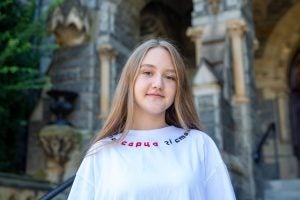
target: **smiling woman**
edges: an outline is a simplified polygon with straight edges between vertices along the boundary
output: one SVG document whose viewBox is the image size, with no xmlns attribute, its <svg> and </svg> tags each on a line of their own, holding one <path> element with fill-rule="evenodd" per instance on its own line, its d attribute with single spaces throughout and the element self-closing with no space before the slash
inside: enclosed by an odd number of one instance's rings
<svg viewBox="0 0 300 200">
<path fill-rule="evenodd" d="M 149 50 L 142 61 L 141 66 L 134 85 L 134 103 L 133 124 L 132 129 L 159 128 L 166 127 L 165 114 L 166 110 L 173 104 L 175 96 L 176 90 L 176 75 L 173 63 L 169 52 L 165 49 L 160 47 L 156 47 Z M 152 123 L 146 123 L 150 121 Z"/>
<path fill-rule="evenodd" d="M 149 199 L 176 200 L 184 200 L 193 199 L 197 200 L 212 199 L 216 200 L 221 199 L 231 200 L 235 198 L 230 179 L 225 165 L 215 144 L 208 135 L 200 131 L 200 124 L 193 101 L 185 73 L 185 66 L 181 57 L 176 49 L 170 42 L 160 39 L 153 39 L 144 42 L 134 50 L 124 67 L 117 88 L 111 111 L 103 127 L 83 161 L 78 171 L 68 199 L 118 199 L 145 200 Z"/>
</svg>

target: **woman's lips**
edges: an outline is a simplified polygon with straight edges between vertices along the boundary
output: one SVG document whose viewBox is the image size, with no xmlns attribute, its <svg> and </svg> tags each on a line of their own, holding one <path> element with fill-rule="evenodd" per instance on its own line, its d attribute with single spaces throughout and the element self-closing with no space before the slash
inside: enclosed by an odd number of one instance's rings
<svg viewBox="0 0 300 200">
<path fill-rule="evenodd" d="M 163 99 L 164 96 L 160 94 L 154 93 L 145 94 L 148 96 L 158 97 L 162 97 Z"/>
</svg>

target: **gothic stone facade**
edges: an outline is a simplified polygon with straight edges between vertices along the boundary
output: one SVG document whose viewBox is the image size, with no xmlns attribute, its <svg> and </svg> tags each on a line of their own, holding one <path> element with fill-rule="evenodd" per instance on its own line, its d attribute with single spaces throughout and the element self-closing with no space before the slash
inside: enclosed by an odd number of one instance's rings
<svg viewBox="0 0 300 200">
<path fill-rule="evenodd" d="M 69 118 L 81 137 L 64 167 L 63 180 L 74 174 L 81 160 L 81 154 L 90 138 L 98 131 L 107 115 L 114 90 L 124 62 L 135 45 L 144 39 L 152 37 L 163 37 L 173 40 L 187 60 L 189 78 L 199 115 L 206 131 L 216 142 L 228 167 L 238 199 L 258 199 L 261 195 L 261 184 L 268 179 L 298 178 L 298 162 L 292 151 L 292 146 L 297 147 L 297 143 L 292 144 L 291 137 L 297 135 L 290 122 L 299 119 L 299 114 L 291 115 L 290 106 L 299 105 L 299 97 L 291 94 L 291 87 L 300 88 L 294 82 L 299 80 L 299 63 L 300 25 L 294 20 L 300 18 L 300 2 L 291 0 L 287 1 L 235 0 L 92 0 L 66 0 L 63 4 L 56 8 L 49 18 L 49 29 L 60 47 L 52 56 L 43 56 L 41 69 L 50 76 L 55 89 L 73 91 L 79 94 L 74 111 Z M 49 97 L 44 93 L 31 117 L 31 122 L 28 149 L 27 173 L 36 176 L 49 166 L 38 140 L 38 133 L 51 117 L 48 109 Z M 275 127 L 276 135 L 271 132 L 264 145 L 259 146 L 268 127 Z M 51 1 L 44 0 L 39 9 L 43 10 L 48 7 Z M 291 99 L 296 103 L 289 105 Z M 252 155 L 256 155 L 256 163 Z M 36 163 L 36 157 L 41 158 Z"/>
</svg>

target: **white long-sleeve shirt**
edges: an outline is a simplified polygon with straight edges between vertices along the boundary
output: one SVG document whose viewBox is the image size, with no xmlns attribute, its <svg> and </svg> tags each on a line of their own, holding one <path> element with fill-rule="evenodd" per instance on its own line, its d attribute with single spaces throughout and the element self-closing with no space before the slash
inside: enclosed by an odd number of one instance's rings
<svg viewBox="0 0 300 200">
<path fill-rule="evenodd" d="M 235 197 L 227 169 L 214 142 L 209 136 L 202 132 L 197 130 L 192 130 L 185 132 L 182 128 L 178 128 L 173 126 L 169 126 L 164 128 L 151 130 L 131 130 L 122 142 L 111 145 L 105 145 L 106 143 L 116 139 L 119 135 L 101 140 L 92 146 L 90 151 L 83 161 L 78 171 L 70 193 L 68 199 L 96 200 L 234 200 Z"/>
</svg>

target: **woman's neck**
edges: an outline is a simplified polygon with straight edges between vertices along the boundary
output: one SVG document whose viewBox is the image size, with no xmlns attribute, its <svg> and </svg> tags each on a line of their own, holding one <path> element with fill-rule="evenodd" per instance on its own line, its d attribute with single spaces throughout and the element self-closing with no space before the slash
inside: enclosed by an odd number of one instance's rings
<svg viewBox="0 0 300 200">
<path fill-rule="evenodd" d="M 165 115 L 157 115 L 159 116 L 151 115 L 134 115 L 133 118 L 133 124 L 131 129 L 136 130 L 147 130 L 163 128 L 168 126 L 168 125 L 165 120 Z"/>
</svg>

